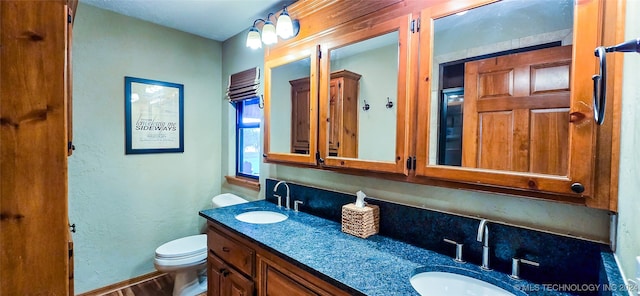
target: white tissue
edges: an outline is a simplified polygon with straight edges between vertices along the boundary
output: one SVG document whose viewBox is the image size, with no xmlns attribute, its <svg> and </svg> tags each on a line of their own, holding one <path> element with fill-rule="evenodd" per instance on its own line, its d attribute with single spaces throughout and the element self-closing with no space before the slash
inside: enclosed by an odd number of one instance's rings
<svg viewBox="0 0 640 296">
<path fill-rule="evenodd" d="M 360 208 L 364 208 L 365 206 L 365 204 L 364 200 L 366 196 L 366 195 L 364 192 L 360 191 L 357 192 L 356 193 L 356 199 L 355 206 Z"/>
</svg>

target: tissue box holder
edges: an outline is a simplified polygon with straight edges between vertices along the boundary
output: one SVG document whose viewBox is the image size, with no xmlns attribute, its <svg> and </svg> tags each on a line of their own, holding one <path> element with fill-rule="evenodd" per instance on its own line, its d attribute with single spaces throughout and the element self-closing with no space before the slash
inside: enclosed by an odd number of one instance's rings
<svg viewBox="0 0 640 296">
<path fill-rule="evenodd" d="M 362 238 L 366 238 L 379 232 L 379 207 L 375 205 L 367 205 L 363 208 L 356 207 L 355 204 L 347 204 L 342 207 L 342 231 L 349 234 Z"/>
</svg>

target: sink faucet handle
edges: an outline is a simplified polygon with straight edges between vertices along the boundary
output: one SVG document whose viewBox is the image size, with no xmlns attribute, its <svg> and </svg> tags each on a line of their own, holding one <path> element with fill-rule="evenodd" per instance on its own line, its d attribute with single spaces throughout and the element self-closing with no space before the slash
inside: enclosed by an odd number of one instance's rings
<svg viewBox="0 0 640 296">
<path fill-rule="evenodd" d="M 463 244 L 446 238 L 443 241 L 448 243 L 456 245 L 456 255 L 454 261 L 459 263 L 463 263 L 465 262 L 462 258 Z"/>
<path fill-rule="evenodd" d="M 520 263 L 522 263 L 538 267 L 541 265 L 537 262 L 532 261 L 520 258 L 512 258 L 512 271 L 510 277 L 514 279 L 520 279 L 519 275 L 520 269 Z"/>
<path fill-rule="evenodd" d="M 282 207 L 282 197 L 279 195 L 275 194 L 273 195 L 277 198 L 278 202 L 278 207 Z"/>
<path fill-rule="evenodd" d="M 487 232 L 487 225 L 488 221 L 486 219 L 482 219 L 479 224 L 477 235 L 477 241 L 479 242 L 483 242 L 483 240 L 487 241 L 489 239 L 485 237 L 489 234 L 485 232 Z"/>
<path fill-rule="evenodd" d="M 299 205 L 304 204 L 303 202 L 299 200 L 295 200 L 294 203 L 294 211 L 297 212 L 299 211 Z"/>
</svg>

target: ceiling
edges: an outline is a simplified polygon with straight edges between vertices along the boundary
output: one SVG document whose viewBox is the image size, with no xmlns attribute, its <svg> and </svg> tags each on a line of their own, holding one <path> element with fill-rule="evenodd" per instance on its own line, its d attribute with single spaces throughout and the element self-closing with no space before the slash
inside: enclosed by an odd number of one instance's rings
<svg viewBox="0 0 640 296">
<path fill-rule="evenodd" d="M 80 0 L 81 3 L 86 4 L 157 24 L 218 41 L 224 41 L 244 30 L 248 30 L 256 19 L 265 18 L 269 12 L 275 12 L 281 10 L 284 5 L 294 2 L 293 0 Z"/>
</svg>

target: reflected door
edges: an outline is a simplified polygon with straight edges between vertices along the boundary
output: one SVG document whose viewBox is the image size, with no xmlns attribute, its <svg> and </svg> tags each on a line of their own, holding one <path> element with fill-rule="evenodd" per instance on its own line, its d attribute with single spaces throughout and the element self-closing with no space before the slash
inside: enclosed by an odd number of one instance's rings
<svg viewBox="0 0 640 296">
<path fill-rule="evenodd" d="M 492 58 L 465 63 L 465 90 L 463 130 L 463 149 L 462 166 L 467 167 L 558 175 L 567 175 L 569 127 L 571 46 L 563 46 Z"/>
</svg>

